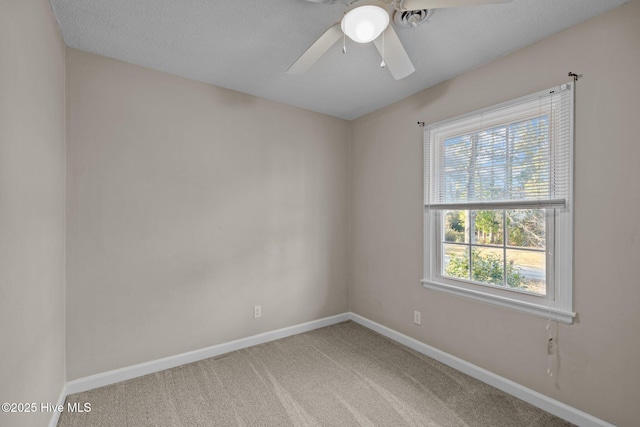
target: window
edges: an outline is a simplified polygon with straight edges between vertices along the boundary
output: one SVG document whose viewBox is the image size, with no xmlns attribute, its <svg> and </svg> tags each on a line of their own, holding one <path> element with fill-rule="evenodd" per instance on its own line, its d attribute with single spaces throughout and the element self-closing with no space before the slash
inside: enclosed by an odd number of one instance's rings
<svg viewBox="0 0 640 427">
<path fill-rule="evenodd" d="M 576 314 L 572 312 L 573 217 L 573 83 L 560 86 L 469 114 L 427 126 L 425 130 L 424 287 L 515 309 L 570 324 Z"/>
</svg>

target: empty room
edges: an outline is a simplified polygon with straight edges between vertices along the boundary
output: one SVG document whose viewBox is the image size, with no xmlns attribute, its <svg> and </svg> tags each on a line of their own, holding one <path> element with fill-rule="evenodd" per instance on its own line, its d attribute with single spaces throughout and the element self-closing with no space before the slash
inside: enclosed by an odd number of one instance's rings
<svg viewBox="0 0 640 427">
<path fill-rule="evenodd" d="M 640 141 L 633 126 L 640 118 L 640 0 L 0 0 L 0 427 L 409 426 L 545 426 L 640 426 L 640 166 Z"/>
</svg>

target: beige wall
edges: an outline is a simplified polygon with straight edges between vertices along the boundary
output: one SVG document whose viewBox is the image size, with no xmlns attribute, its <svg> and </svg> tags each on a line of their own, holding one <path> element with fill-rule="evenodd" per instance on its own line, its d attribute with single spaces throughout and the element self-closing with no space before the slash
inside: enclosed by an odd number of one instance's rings
<svg viewBox="0 0 640 427">
<path fill-rule="evenodd" d="M 63 387 L 65 376 L 64 346 L 65 200 L 66 137 L 65 132 L 65 48 L 49 3 L 45 0 L 2 0 L 0 4 L 0 359 L 0 402 L 56 402 Z M 0 426 L 46 426 L 51 414 L 0 414 Z"/>
<path fill-rule="evenodd" d="M 353 311 L 614 424 L 634 425 L 640 417 L 635 387 L 640 383 L 640 291 L 636 265 L 640 254 L 639 227 L 634 219 L 640 207 L 640 148 L 632 128 L 638 116 L 640 53 L 640 2 L 636 1 L 351 123 L 74 50 L 67 50 L 68 175 L 67 180 L 67 283 L 65 311 L 65 50 L 47 0 L 0 2 L 0 341 L 2 345 L 0 401 L 56 401 L 64 381 L 65 312 L 67 317 L 67 380 L 139 363 L 347 311 Z M 422 137 L 416 121 L 437 121 L 567 81 L 568 70 L 584 74 L 577 87 L 575 285 L 576 324 L 558 326 L 559 370 L 554 378 L 546 376 L 545 320 L 420 288 L 422 265 Z M 0 413 L 1 426 L 43 426 L 49 418 L 48 414 L 10 416 Z M 251 319 L 253 304 L 263 305 L 263 319 Z M 412 324 L 412 310 L 422 311 L 422 327 Z"/>
<path fill-rule="evenodd" d="M 348 122 L 72 49 L 68 50 L 68 121 L 69 125 L 67 339 L 68 380 L 189 351 L 347 311 L 349 164 Z M 262 304 L 262 319 L 252 319 L 253 305 Z"/>
<path fill-rule="evenodd" d="M 637 219 L 640 208 L 640 144 L 637 137 L 640 91 L 640 1 L 633 2 L 374 113 L 353 122 L 352 163 L 352 265 L 351 310 L 477 365 L 610 422 L 626 426 L 637 425 L 640 415 L 637 386 L 640 382 L 640 282 L 637 263 L 640 258 L 640 229 Z M 422 133 L 416 121 L 434 122 L 565 82 L 569 71 L 584 75 L 577 84 L 575 222 L 575 309 L 579 315 L 575 324 L 558 326 L 559 370 L 553 379 L 546 375 L 546 341 L 545 320 L 422 288 Z M 422 311 L 422 326 L 413 325 L 413 309 Z"/>
</svg>

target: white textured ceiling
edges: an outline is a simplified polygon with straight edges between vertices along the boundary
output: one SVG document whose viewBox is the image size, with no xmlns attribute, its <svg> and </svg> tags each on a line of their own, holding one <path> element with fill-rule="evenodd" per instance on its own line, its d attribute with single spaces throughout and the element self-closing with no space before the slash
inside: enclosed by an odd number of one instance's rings
<svg viewBox="0 0 640 427">
<path fill-rule="evenodd" d="M 51 0 L 66 44 L 72 47 L 303 108 L 347 119 L 353 119 L 446 80 L 467 70 L 530 44 L 626 2 L 628 0 L 515 0 L 511 3 L 435 10 L 425 23 L 415 29 L 396 29 L 417 71 L 403 80 L 395 81 L 387 70 L 379 68 L 380 57 L 373 44 L 360 45 L 347 39 L 347 54 L 342 54 L 340 41 L 303 76 L 285 74 L 287 68 L 331 25 L 340 21 L 349 0 L 338 0 L 332 4 L 321 4 L 298 0 Z"/>
</svg>

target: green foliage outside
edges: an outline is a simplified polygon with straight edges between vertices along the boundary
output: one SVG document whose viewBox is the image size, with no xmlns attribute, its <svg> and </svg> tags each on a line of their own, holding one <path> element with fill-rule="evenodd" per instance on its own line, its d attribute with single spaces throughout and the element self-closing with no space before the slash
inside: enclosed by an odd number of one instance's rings
<svg viewBox="0 0 640 427">
<path fill-rule="evenodd" d="M 503 284 L 503 262 L 501 258 L 495 254 L 490 252 L 483 254 L 478 249 L 472 249 L 471 255 L 472 261 L 472 280 L 480 282 L 501 285 Z M 461 254 L 456 254 L 452 255 L 445 269 L 447 275 L 451 277 L 456 277 L 468 279 L 469 275 L 469 259 L 468 250 Z M 520 274 L 520 268 L 515 266 L 511 263 L 506 263 L 507 285 L 510 287 L 521 287 L 529 281 Z"/>
<path fill-rule="evenodd" d="M 460 243 L 465 241 L 465 233 L 466 215 L 466 211 L 447 211 L 445 219 L 445 241 L 450 242 L 458 242 Z"/>
<path fill-rule="evenodd" d="M 481 211 L 475 211 L 475 228 L 476 242 L 486 244 L 502 244 L 503 234 L 503 211 L 499 210 L 483 210 Z"/>
<path fill-rule="evenodd" d="M 474 238 L 473 242 L 483 244 L 502 245 L 504 237 L 503 213 L 506 217 L 507 245 L 543 249 L 545 245 L 545 214 L 543 209 L 522 209 L 518 210 L 495 210 L 461 211 L 447 211 L 445 218 L 445 242 L 465 243 L 469 237 L 466 233 L 465 226 L 468 222 L 467 218 L 471 214 L 474 219 L 474 228 L 471 232 Z"/>
</svg>

